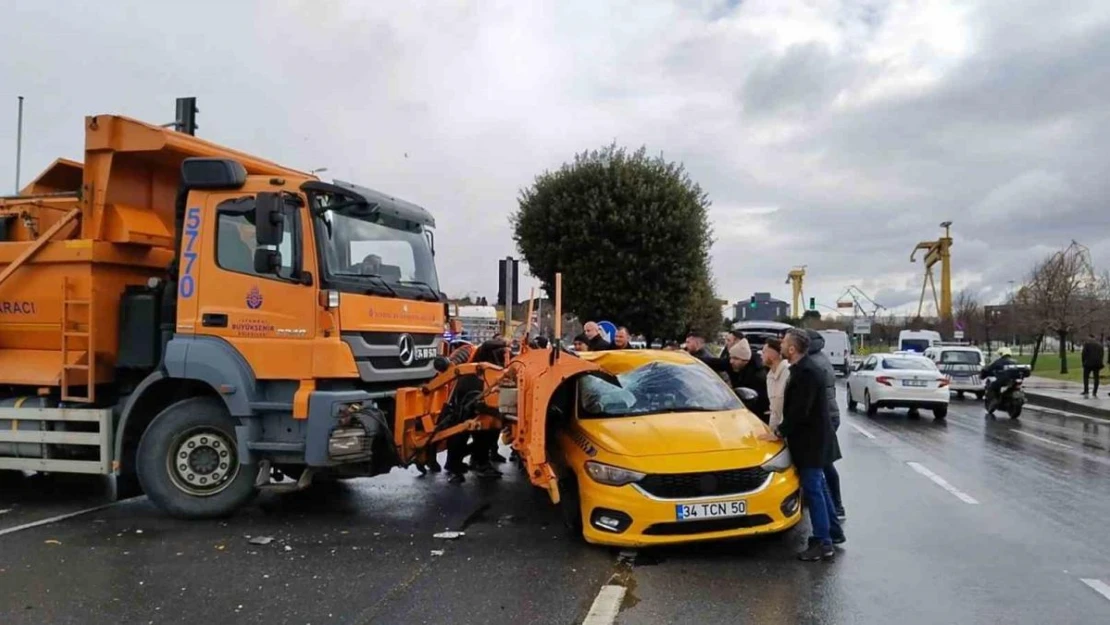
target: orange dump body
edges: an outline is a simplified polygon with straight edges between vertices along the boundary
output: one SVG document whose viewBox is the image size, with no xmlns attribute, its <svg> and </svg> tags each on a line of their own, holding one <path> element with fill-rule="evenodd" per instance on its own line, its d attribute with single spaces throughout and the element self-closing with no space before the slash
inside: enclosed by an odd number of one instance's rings
<svg viewBox="0 0 1110 625">
<path fill-rule="evenodd" d="M 253 175 L 305 177 L 309 175 L 177 132 L 122 117 L 104 115 L 85 119 L 85 163 L 59 159 L 15 197 L 0 199 L 0 384 L 43 388 L 62 387 L 64 399 L 68 387 L 87 385 L 92 396 L 92 383 L 112 383 L 115 374 L 121 295 L 127 285 L 144 285 L 152 278 L 164 278 L 175 253 L 175 203 L 182 160 L 198 156 L 235 158 Z M 92 401 L 89 396 L 69 398 Z"/>
</svg>

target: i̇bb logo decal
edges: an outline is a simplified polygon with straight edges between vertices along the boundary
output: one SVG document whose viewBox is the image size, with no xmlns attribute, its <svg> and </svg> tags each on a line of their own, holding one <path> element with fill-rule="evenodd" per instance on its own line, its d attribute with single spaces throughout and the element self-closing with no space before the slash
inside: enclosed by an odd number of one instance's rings
<svg viewBox="0 0 1110 625">
<path fill-rule="evenodd" d="M 246 304 L 251 310 L 259 309 L 263 303 L 263 297 L 258 287 L 253 285 L 246 296 Z"/>
</svg>

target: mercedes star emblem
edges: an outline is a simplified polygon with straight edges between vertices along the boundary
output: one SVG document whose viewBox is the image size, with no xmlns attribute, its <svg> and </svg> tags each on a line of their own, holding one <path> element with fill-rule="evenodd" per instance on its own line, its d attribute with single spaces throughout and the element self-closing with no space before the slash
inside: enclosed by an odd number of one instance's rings
<svg viewBox="0 0 1110 625">
<path fill-rule="evenodd" d="M 398 344 L 399 351 L 398 355 L 402 365 L 407 367 L 412 365 L 415 359 L 415 345 L 412 336 L 406 333 L 401 335 Z"/>
</svg>

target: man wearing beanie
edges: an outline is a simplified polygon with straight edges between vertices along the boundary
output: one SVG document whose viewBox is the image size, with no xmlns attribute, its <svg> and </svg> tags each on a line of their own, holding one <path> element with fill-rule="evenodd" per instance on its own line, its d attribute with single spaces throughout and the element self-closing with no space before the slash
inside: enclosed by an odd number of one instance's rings
<svg viewBox="0 0 1110 625">
<path fill-rule="evenodd" d="M 755 403 L 751 408 L 761 420 L 767 422 L 770 403 L 766 380 L 766 370 L 762 367 L 753 362 L 753 354 L 749 343 L 745 338 L 734 342 L 728 350 L 728 367 L 727 374 L 731 385 L 734 389 L 741 387 L 748 388 L 757 393 L 757 398 Z"/>
</svg>

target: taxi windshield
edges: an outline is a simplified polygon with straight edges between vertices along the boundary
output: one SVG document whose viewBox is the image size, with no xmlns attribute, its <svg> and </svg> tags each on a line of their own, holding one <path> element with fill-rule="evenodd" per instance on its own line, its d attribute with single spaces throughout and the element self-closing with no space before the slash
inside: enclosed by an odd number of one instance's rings
<svg viewBox="0 0 1110 625">
<path fill-rule="evenodd" d="M 616 382 L 592 375 L 581 378 L 578 383 L 580 415 L 585 418 L 623 417 L 675 412 L 720 411 L 741 409 L 743 405 L 731 389 L 708 368 L 697 364 L 680 364 L 656 361 L 648 363 L 616 376 Z"/>
</svg>

